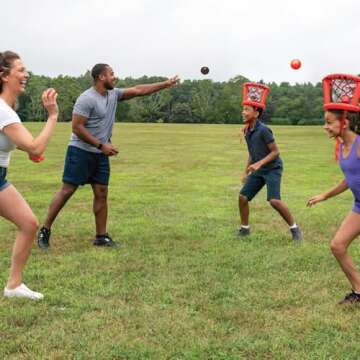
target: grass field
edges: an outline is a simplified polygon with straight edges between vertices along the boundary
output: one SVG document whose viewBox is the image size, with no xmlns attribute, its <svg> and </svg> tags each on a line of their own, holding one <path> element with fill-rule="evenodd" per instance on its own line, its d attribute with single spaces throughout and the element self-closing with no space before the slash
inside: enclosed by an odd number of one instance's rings
<svg viewBox="0 0 360 360">
<path fill-rule="evenodd" d="M 333 144 L 319 127 L 273 127 L 285 166 L 282 189 L 283 196 L 304 231 L 305 239 L 303 246 L 293 246 L 287 226 L 267 203 L 264 190 L 251 204 L 252 236 L 244 240 L 237 239 L 235 235 L 239 224 L 237 202 L 240 179 L 247 157 L 246 144 L 239 144 L 239 126 L 209 125 L 116 124 L 112 142 L 120 147 L 119 156 L 111 160 L 109 233 L 124 246 L 118 250 L 94 248 L 91 243 L 94 232 L 91 188 L 87 187 L 80 189 L 61 212 L 53 227 L 52 248 L 50 252 L 42 252 L 35 247 L 25 273 L 25 284 L 46 294 L 43 302 L 0 298 L 0 359 L 360 359 L 360 307 L 342 308 L 335 304 L 349 291 L 349 286 L 329 250 L 328 243 L 342 219 L 353 205 L 350 192 L 309 209 L 304 206 L 309 197 L 329 188 L 341 180 L 341 173 L 333 158 Z M 60 186 L 63 161 L 71 125 L 61 123 L 46 155 L 47 160 L 40 164 L 31 163 L 20 150 L 13 153 L 8 179 L 23 193 L 42 223 L 51 199 Z M 1 285 L 6 281 L 15 231 L 12 225 L 0 219 Z M 355 242 L 351 250 L 356 259 L 360 258 L 359 243 Z M 28 125 L 36 134 L 41 127 L 35 123 Z"/>
</svg>

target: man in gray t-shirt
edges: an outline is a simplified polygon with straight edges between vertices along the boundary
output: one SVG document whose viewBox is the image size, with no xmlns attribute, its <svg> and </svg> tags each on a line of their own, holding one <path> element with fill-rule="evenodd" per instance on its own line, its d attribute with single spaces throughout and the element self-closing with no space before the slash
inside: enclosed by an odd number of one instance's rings
<svg viewBox="0 0 360 360">
<path fill-rule="evenodd" d="M 114 123 L 117 106 L 119 101 L 122 100 L 123 90 L 116 88 L 107 90 L 105 95 L 101 95 L 94 87 L 92 87 L 81 94 L 74 105 L 73 114 L 75 116 L 79 115 L 87 119 L 85 126 L 88 132 L 102 144 L 108 143 L 111 138 L 113 125 Z M 101 153 L 101 150 L 97 149 L 89 143 L 84 141 L 73 132 L 70 141 L 69 145 L 77 147 L 90 152 Z"/>
<path fill-rule="evenodd" d="M 177 76 L 162 82 L 136 86 L 124 89 L 115 88 L 116 79 L 112 68 L 106 64 L 96 64 L 91 71 L 94 82 L 94 86 L 81 94 L 74 105 L 72 123 L 72 133 L 68 147 L 65 161 L 62 186 L 51 202 L 45 223 L 38 233 L 38 244 L 40 248 L 45 249 L 49 248 L 51 227 L 58 213 L 80 185 L 91 184 L 94 196 L 94 211 L 96 226 L 96 236 L 93 245 L 117 247 L 117 245 L 111 238 L 107 232 L 107 197 L 110 172 L 109 157 L 117 155 L 119 150 L 111 143 L 112 131 L 118 102 L 140 96 L 148 95 L 163 89 L 175 86 L 179 80 Z"/>
</svg>

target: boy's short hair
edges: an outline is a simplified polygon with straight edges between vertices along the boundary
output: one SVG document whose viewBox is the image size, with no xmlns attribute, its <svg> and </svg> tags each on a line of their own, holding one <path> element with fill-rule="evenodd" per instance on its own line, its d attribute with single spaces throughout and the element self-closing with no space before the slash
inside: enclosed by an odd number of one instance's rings
<svg viewBox="0 0 360 360">
<path fill-rule="evenodd" d="M 255 107 L 252 108 L 259 113 L 258 119 L 259 118 L 263 115 L 262 114 L 264 109 Z"/>
</svg>

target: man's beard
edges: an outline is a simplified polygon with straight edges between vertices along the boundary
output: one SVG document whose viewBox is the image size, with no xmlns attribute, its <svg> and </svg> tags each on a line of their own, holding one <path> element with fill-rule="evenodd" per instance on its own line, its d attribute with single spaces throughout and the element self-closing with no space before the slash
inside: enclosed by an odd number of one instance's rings
<svg viewBox="0 0 360 360">
<path fill-rule="evenodd" d="M 114 85 L 112 83 L 106 82 L 105 81 L 104 86 L 107 90 L 113 90 L 114 89 Z"/>
</svg>

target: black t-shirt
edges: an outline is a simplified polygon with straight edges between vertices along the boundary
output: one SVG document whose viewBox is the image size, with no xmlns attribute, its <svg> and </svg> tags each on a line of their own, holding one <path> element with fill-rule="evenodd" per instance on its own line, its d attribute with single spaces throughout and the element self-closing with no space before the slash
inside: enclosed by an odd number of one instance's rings
<svg viewBox="0 0 360 360">
<path fill-rule="evenodd" d="M 249 154 L 251 158 L 251 164 L 261 160 L 267 156 L 271 152 L 268 147 L 268 144 L 275 142 L 275 140 L 271 129 L 261 122 L 257 121 L 253 130 L 250 129 L 246 132 L 245 137 L 247 143 Z M 263 166 L 261 169 L 268 170 L 275 168 L 282 167 L 282 159 L 278 156 L 277 158 Z"/>
</svg>

